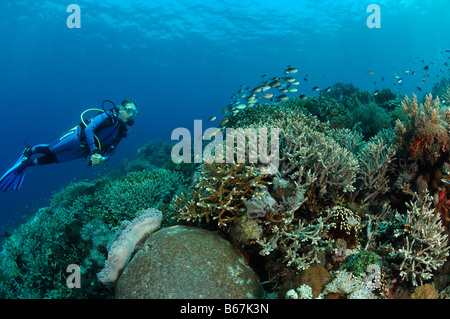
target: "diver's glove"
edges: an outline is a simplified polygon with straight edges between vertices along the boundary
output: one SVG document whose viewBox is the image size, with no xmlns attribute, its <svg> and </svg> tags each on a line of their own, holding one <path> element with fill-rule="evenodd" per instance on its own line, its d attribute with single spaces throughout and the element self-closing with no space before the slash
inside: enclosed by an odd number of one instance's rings
<svg viewBox="0 0 450 319">
<path fill-rule="evenodd" d="M 106 160 L 106 158 L 101 155 L 98 151 L 99 150 L 94 150 L 91 154 L 90 164 L 93 166 L 97 166 L 103 164 Z"/>
</svg>

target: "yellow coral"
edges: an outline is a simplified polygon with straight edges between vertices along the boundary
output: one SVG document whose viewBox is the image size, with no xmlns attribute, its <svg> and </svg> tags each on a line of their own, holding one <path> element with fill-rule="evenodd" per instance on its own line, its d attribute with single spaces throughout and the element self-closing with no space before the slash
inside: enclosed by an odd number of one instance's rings
<svg viewBox="0 0 450 319">
<path fill-rule="evenodd" d="M 176 196 L 171 207 L 180 213 L 180 219 L 190 221 L 199 221 L 205 218 L 208 223 L 212 220 L 217 220 L 219 226 L 225 226 L 239 215 L 240 211 L 245 201 L 255 196 L 259 197 L 264 193 L 258 190 L 268 183 L 265 181 L 266 175 L 260 174 L 258 169 L 252 166 L 241 163 L 236 164 L 214 163 L 204 163 L 201 175 L 193 193 L 193 197 L 189 201 L 182 193 L 181 197 Z"/>
</svg>

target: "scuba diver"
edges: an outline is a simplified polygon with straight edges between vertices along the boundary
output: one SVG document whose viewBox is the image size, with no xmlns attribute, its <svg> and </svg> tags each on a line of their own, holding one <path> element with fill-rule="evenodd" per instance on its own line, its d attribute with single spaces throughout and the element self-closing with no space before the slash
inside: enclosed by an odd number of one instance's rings
<svg viewBox="0 0 450 319">
<path fill-rule="evenodd" d="M 113 102 L 106 100 L 102 102 L 102 109 L 89 109 L 83 112 L 81 116 L 81 123 L 64 134 L 60 138 L 49 144 L 39 144 L 32 147 L 26 147 L 16 164 L 5 173 L 0 179 L 0 191 L 15 190 L 19 190 L 22 184 L 25 174 L 26 168 L 33 166 L 64 162 L 90 157 L 90 161 L 88 166 L 97 166 L 103 163 L 113 155 L 118 144 L 122 138 L 127 136 L 128 132 L 127 125 L 133 125 L 135 121 L 131 118 L 138 115 L 135 102 L 129 99 L 125 99 L 118 108 Z M 93 110 L 101 111 L 101 113 L 87 120 L 82 119 L 85 112 Z M 113 108 L 105 112 L 104 103 L 106 102 L 111 103 Z M 42 154 L 42 156 L 32 159 L 34 154 Z"/>
</svg>

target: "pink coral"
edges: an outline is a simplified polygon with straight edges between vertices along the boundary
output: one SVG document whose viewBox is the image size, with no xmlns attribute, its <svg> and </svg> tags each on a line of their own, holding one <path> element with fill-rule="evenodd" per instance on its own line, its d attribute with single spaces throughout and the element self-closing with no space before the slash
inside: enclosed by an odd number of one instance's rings
<svg viewBox="0 0 450 319">
<path fill-rule="evenodd" d="M 108 251 L 108 258 L 102 271 L 97 274 L 98 279 L 104 284 L 113 284 L 118 278 L 134 249 L 136 244 L 145 236 L 157 230 L 160 226 L 162 218 L 162 213 L 155 209 L 151 208 L 146 210 L 132 221 L 125 227 L 114 241 Z"/>
</svg>

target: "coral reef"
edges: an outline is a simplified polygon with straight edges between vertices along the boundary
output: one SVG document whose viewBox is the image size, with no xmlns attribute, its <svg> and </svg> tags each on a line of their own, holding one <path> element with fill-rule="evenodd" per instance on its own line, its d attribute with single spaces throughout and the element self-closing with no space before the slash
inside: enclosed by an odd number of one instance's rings
<svg viewBox="0 0 450 319">
<path fill-rule="evenodd" d="M 436 88 L 437 95 L 427 94 L 420 103 L 416 95 L 402 100 L 388 88 L 372 92 L 358 89 L 350 84 L 339 83 L 321 92 L 319 97 L 299 97 L 273 103 L 261 103 L 227 113 L 221 129 L 236 128 L 257 130 L 264 128 L 279 135 L 267 137 L 267 142 L 278 140 L 278 170 L 267 175 L 264 163 L 250 161 L 251 149 L 231 143 L 235 151 L 242 150 L 245 161 L 237 162 L 237 151 L 233 162 L 222 163 L 205 158 L 202 164 L 173 163 L 170 159 L 171 143 L 152 141 L 140 148 L 135 158 L 124 161 L 119 168 L 99 178 L 73 183 L 53 196 L 50 205 L 41 209 L 6 238 L 0 256 L 0 298 L 110 298 L 114 296 L 122 298 L 260 298 L 264 295 L 283 298 L 448 298 L 450 281 L 449 272 L 450 197 L 449 124 L 450 87 L 442 81 Z M 115 242 L 149 206 L 163 214 L 161 229 L 141 242 L 145 229 L 121 245 L 120 264 L 111 263 Z M 80 264 L 83 290 L 70 289 L 65 283 L 67 265 Z M 217 143 L 210 155 L 215 156 L 231 141 L 224 140 Z M 97 276 L 105 265 L 113 270 L 114 276 Z"/>
<path fill-rule="evenodd" d="M 4 241 L 0 256 L 0 297 L 8 298 L 112 298 L 112 290 L 99 282 L 96 275 L 102 268 L 107 257 L 107 246 L 114 238 L 114 234 L 120 227 L 122 222 L 136 218 L 138 214 L 148 207 L 154 207 L 162 211 L 168 221 L 162 224 L 170 224 L 170 215 L 168 208 L 173 195 L 185 187 L 185 178 L 179 173 L 159 168 L 151 171 L 132 172 L 113 178 L 108 175 L 89 181 L 83 181 L 71 184 L 54 195 L 49 206 L 42 208 L 27 221 L 12 231 Z M 71 289 L 66 285 L 67 267 L 71 264 L 80 265 L 82 289 Z"/>
<path fill-rule="evenodd" d="M 241 254 L 229 244 L 230 243 L 215 233 L 195 227 L 181 226 L 172 226 L 158 231 L 150 236 L 125 269 L 118 281 L 116 288 L 116 298 L 164 298 L 168 299 L 175 298 L 201 299 L 218 298 L 261 298 L 265 295 L 257 275 L 246 263 Z"/>
</svg>

